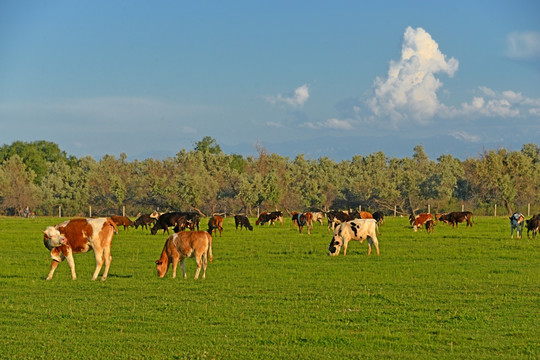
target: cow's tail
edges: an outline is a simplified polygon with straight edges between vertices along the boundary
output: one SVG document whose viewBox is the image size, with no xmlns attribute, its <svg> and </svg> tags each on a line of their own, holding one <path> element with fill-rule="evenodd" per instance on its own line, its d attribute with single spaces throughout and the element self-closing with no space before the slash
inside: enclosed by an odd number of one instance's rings
<svg viewBox="0 0 540 360">
<path fill-rule="evenodd" d="M 208 259 L 211 263 L 213 261 L 212 244 L 212 237 L 210 234 L 208 237 L 208 248 L 207 253 Z"/>
<path fill-rule="evenodd" d="M 108 223 L 113 229 L 115 234 L 118 234 L 118 228 L 116 224 L 111 218 L 107 218 Z"/>
</svg>

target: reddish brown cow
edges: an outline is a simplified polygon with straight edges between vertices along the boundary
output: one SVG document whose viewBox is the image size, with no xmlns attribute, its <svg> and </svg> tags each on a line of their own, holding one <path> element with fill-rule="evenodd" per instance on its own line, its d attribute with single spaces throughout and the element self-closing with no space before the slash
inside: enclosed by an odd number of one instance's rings
<svg viewBox="0 0 540 360">
<path fill-rule="evenodd" d="M 214 215 L 213 217 L 209 219 L 208 226 L 208 233 L 212 234 L 213 231 L 215 236 L 217 234 L 218 229 L 220 233 L 220 237 L 222 236 L 223 226 L 223 221 L 224 221 L 223 217 L 218 215 Z"/>
<path fill-rule="evenodd" d="M 124 216 L 114 215 L 113 215 L 109 218 L 118 226 L 116 227 L 123 226 L 125 231 L 126 230 L 131 226 L 134 226 L 134 223 L 128 218 Z"/>
<path fill-rule="evenodd" d="M 312 213 L 310 212 L 306 212 L 308 213 L 303 213 L 297 214 L 297 222 L 298 228 L 300 233 L 302 233 L 303 227 L 307 225 L 307 231 L 308 235 L 310 235 L 310 231 L 312 227 L 313 219 Z"/>
<path fill-rule="evenodd" d="M 434 219 L 433 214 L 429 213 L 421 213 L 415 217 L 412 225 L 415 232 L 419 229 L 421 230 L 424 225 L 426 222 Z"/>
<path fill-rule="evenodd" d="M 202 266 L 203 270 L 202 278 L 204 279 L 207 266 L 207 260 L 213 261 L 212 246 L 212 237 L 208 232 L 202 231 L 191 231 L 189 232 L 181 232 L 170 235 L 167 239 L 164 246 L 160 259 L 156 261 L 156 266 L 159 278 L 165 277 L 171 263 L 173 266 L 173 272 L 172 277 L 175 279 L 178 262 L 180 262 L 183 273 L 183 277 L 186 278 L 185 265 L 185 258 L 191 257 L 195 257 L 197 268 L 194 279 L 198 279 L 199 274 Z"/>
<path fill-rule="evenodd" d="M 93 275 L 92 280 L 96 280 L 104 262 L 105 268 L 102 276 L 102 280 L 106 280 L 111 262 L 112 258 L 110 253 L 113 234 L 118 233 L 117 225 L 109 218 L 86 219 L 82 218 L 69 220 L 55 226 L 48 226 L 44 232 L 44 244 L 51 252 L 52 263 L 50 271 L 46 279 L 49 280 L 53 277 L 54 272 L 59 263 L 65 259 L 67 259 L 71 272 L 73 280 L 76 280 L 75 263 L 74 265 L 73 254 L 78 253 L 83 253 L 93 249 L 96 261 L 96 267 Z"/>
</svg>

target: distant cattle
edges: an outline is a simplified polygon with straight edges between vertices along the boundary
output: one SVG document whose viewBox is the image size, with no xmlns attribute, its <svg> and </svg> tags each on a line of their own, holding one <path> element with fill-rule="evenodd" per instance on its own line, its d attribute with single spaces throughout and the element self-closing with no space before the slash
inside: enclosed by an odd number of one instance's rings
<svg viewBox="0 0 540 360">
<path fill-rule="evenodd" d="M 208 233 L 212 234 L 213 231 L 215 236 L 215 233 L 216 235 L 219 229 L 220 237 L 222 236 L 223 228 L 223 217 L 218 215 L 215 215 L 209 219 L 208 226 Z"/>
<path fill-rule="evenodd" d="M 183 273 L 183 277 L 186 278 L 185 263 L 185 258 L 194 257 L 197 265 L 197 269 L 194 278 L 197 280 L 202 266 L 203 271 L 202 278 L 204 279 L 207 266 L 207 261 L 213 261 L 212 246 L 212 237 L 208 232 L 202 231 L 191 231 L 189 232 L 181 232 L 175 233 L 169 236 L 166 241 L 160 257 L 156 262 L 157 273 L 160 278 L 165 276 L 171 264 L 173 265 L 173 272 L 172 277 L 175 279 L 178 262 L 180 262 Z"/>
<path fill-rule="evenodd" d="M 321 212 L 312 212 L 313 220 L 313 222 L 319 222 L 321 226 L 323 224 L 323 220 L 324 214 Z"/>
<path fill-rule="evenodd" d="M 532 219 L 526 220 L 527 232 L 527 236 L 530 240 L 529 233 L 531 230 L 532 232 L 533 239 L 535 239 L 540 227 L 540 214 L 536 214 L 531 218 Z"/>
<path fill-rule="evenodd" d="M 522 236 L 525 219 L 524 215 L 518 212 L 516 212 L 509 217 L 511 230 L 511 239 L 513 239 L 513 235 L 514 229 L 516 229 L 516 233 L 517 239 L 521 239 Z"/>
<path fill-rule="evenodd" d="M 303 227 L 306 226 L 308 235 L 309 235 L 311 230 L 313 221 L 313 217 L 311 212 L 306 212 L 308 213 L 300 213 L 296 215 L 296 220 L 298 228 L 300 233 L 302 233 Z"/>
<path fill-rule="evenodd" d="M 261 225 L 261 226 L 267 223 L 270 225 L 274 225 L 275 222 L 278 221 L 283 225 L 283 213 L 280 211 L 275 211 L 273 212 L 265 212 L 261 213 L 256 221 L 256 225 Z"/>
<path fill-rule="evenodd" d="M 103 218 L 87 219 L 82 218 L 69 220 L 55 226 L 49 226 L 43 231 L 44 237 L 43 241 L 46 248 L 50 250 L 52 262 L 50 271 L 46 279 L 51 280 L 59 263 L 66 259 L 69 265 L 71 271 L 72 279 L 76 281 L 76 275 L 73 254 L 80 253 L 84 253 L 92 249 L 94 253 L 96 261 L 96 267 L 91 280 L 96 280 L 104 262 L 105 268 L 102 277 L 102 281 L 106 280 L 112 259 L 111 254 L 111 246 L 113 235 L 119 231 L 116 225 L 110 218 Z"/>
<path fill-rule="evenodd" d="M 381 211 L 377 211 L 373 213 L 373 217 L 377 222 L 379 226 L 383 225 L 384 223 L 384 215 Z"/>
<path fill-rule="evenodd" d="M 142 227 L 140 228 L 148 229 L 148 226 L 152 225 L 156 222 L 156 218 L 152 217 L 151 214 L 140 215 L 134 222 L 134 226 L 136 230 L 140 226 Z"/>
<path fill-rule="evenodd" d="M 467 227 L 472 227 L 472 212 L 468 211 L 464 211 L 466 212 L 453 212 L 446 214 L 439 214 L 437 220 L 442 221 L 448 224 L 448 225 L 452 225 L 452 228 L 456 227 L 457 228 L 458 227 L 458 223 L 466 222 L 467 223 Z"/>
<path fill-rule="evenodd" d="M 351 220 L 349 214 L 342 211 L 329 211 L 325 214 L 327 215 L 328 225 L 328 232 L 332 231 L 333 232 L 335 228 L 335 226 L 347 221 Z"/>
<path fill-rule="evenodd" d="M 113 216 L 110 216 L 111 220 L 118 226 L 116 227 L 123 226 L 125 231 L 126 230 L 131 226 L 134 226 L 134 223 L 128 218 L 124 216 L 115 215 L 111 215 Z"/>
<path fill-rule="evenodd" d="M 432 219 L 428 220 L 424 223 L 424 224 L 426 231 L 428 234 L 433 233 L 434 227 L 434 220 Z"/>
<path fill-rule="evenodd" d="M 374 245 L 376 249 L 377 255 L 379 255 L 379 243 L 377 237 L 377 228 L 378 226 L 376 220 L 372 219 L 357 219 L 343 223 L 336 228 L 334 235 L 328 248 L 330 256 L 337 256 L 339 253 L 341 248 L 343 247 L 343 255 L 346 255 L 348 244 L 350 240 L 359 240 L 361 244 L 366 238 L 368 241 L 368 255 L 371 255 L 372 245 Z"/>
<path fill-rule="evenodd" d="M 421 230 L 424 225 L 427 221 L 433 220 L 433 214 L 429 213 L 421 213 L 415 217 L 412 225 L 415 232 L 419 229 Z"/>
<path fill-rule="evenodd" d="M 253 228 L 249 221 L 248 217 L 244 215 L 237 214 L 234 218 L 235 218 L 235 225 L 237 230 L 239 225 L 241 230 L 243 226 L 251 231 L 253 231 Z"/>
<path fill-rule="evenodd" d="M 154 235 L 156 234 L 158 230 L 163 230 L 163 233 L 167 232 L 167 234 L 170 234 L 169 227 L 175 227 L 179 219 L 185 215 L 179 212 L 168 212 L 168 213 L 161 214 L 154 225 L 151 230 L 151 234 Z"/>
<path fill-rule="evenodd" d="M 186 216 L 185 215 L 181 215 L 183 216 L 178 217 L 176 221 L 176 225 L 174 226 L 173 231 L 176 233 L 184 230 L 189 227 L 193 232 L 193 224 L 187 220 Z"/>
</svg>

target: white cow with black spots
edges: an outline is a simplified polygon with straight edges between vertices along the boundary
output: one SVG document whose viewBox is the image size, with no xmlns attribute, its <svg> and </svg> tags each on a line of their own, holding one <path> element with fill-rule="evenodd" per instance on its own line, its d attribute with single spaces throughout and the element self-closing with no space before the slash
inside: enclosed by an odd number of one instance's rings
<svg viewBox="0 0 540 360">
<path fill-rule="evenodd" d="M 378 256 L 379 254 L 379 243 L 377 237 L 378 226 L 376 220 L 372 219 L 356 219 L 351 221 L 345 222 L 338 226 L 335 231 L 331 242 L 329 245 L 329 256 L 338 256 L 342 246 L 344 251 L 343 255 L 345 256 L 347 251 L 348 243 L 351 240 L 359 240 L 361 244 L 366 238 L 368 242 L 368 255 L 371 255 L 372 245 L 374 245 Z"/>
</svg>

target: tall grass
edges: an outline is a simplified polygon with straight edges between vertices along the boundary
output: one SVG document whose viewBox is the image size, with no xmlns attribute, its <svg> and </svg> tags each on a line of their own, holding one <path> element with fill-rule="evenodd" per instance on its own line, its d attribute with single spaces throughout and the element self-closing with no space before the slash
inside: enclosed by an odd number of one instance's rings
<svg viewBox="0 0 540 360">
<path fill-rule="evenodd" d="M 231 218 L 226 219 L 223 237 L 213 237 L 214 262 L 209 264 L 206 279 L 194 280 L 195 265 L 193 259 L 186 260 L 187 279 L 157 278 L 154 262 L 160 254 L 167 235 L 150 236 L 149 231 L 120 229 L 113 241 L 113 258 L 109 278 L 104 282 L 90 280 L 95 265 L 93 253 L 74 255 L 78 280 L 72 281 L 67 263 L 60 264 L 52 280 L 44 281 L 50 266 L 49 254 L 42 242 L 41 229 L 61 221 L 56 218 L 18 219 L 0 217 L 0 357 L 20 359 L 32 358 L 61 359 L 253 359 L 300 358 L 310 359 L 391 358 L 407 359 L 432 358 L 522 359 L 539 357 L 540 241 L 510 239 L 507 218 L 477 218 L 474 228 L 437 226 L 434 234 L 414 233 L 405 218 L 389 218 L 380 229 L 381 256 L 367 256 L 367 243 L 351 242 L 347 256 L 328 257 L 327 247 L 331 237 L 324 226 L 315 225 L 311 235 L 299 234 L 288 220 L 284 226 L 256 227 L 253 232 L 236 230 Z"/>
</svg>

